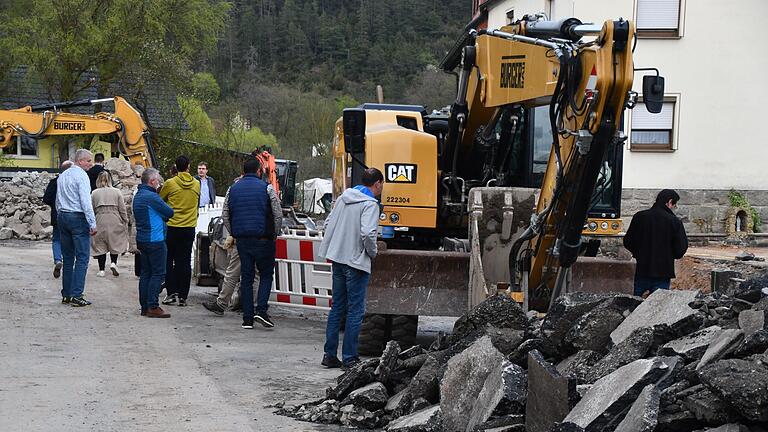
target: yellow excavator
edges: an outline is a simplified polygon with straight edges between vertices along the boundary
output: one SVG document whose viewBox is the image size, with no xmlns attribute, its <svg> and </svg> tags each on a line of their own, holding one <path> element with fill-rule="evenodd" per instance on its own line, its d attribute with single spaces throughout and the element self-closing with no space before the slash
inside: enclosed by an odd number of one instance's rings
<svg viewBox="0 0 768 432">
<path fill-rule="evenodd" d="M 7 147 L 18 135 L 37 139 L 51 136 L 72 135 L 105 135 L 116 134 L 119 151 L 132 163 L 148 167 L 157 165 L 150 141 L 148 129 L 140 113 L 123 98 L 117 96 L 112 98 L 92 99 L 28 106 L 12 110 L 0 110 L 0 148 Z M 91 115 L 72 113 L 61 111 L 65 109 L 109 103 L 114 102 L 114 112 L 101 112 Z"/>
<path fill-rule="evenodd" d="M 471 30 L 462 36 L 440 65 L 445 71 L 457 74 L 457 97 L 448 109 L 428 114 L 419 106 L 368 104 L 345 110 L 335 127 L 333 177 L 336 194 L 358 182 L 364 167 L 378 167 L 385 175 L 381 215 L 382 235 L 390 248 L 375 261 L 367 301 L 368 312 L 385 316 L 458 315 L 501 288 L 529 307 L 545 312 L 553 299 L 563 292 L 570 268 L 581 253 L 595 254 L 599 243 L 582 239 L 583 234 L 608 235 L 620 232 L 621 167 L 622 145 L 626 138 L 621 129 L 624 110 L 635 106 L 639 95 L 632 91 L 635 24 L 621 19 L 600 25 L 586 24 L 575 18 L 553 21 L 527 16 L 512 25 L 496 30 Z M 643 99 L 649 112 L 660 112 L 665 81 L 657 73 L 643 78 Z M 394 334 L 393 319 L 387 318 L 386 334 Z"/>
</svg>

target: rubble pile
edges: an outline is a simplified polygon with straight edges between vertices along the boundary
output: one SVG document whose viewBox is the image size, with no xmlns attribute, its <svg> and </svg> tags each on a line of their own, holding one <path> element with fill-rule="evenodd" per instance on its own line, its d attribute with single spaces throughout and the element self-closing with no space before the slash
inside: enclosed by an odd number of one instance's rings
<svg viewBox="0 0 768 432">
<path fill-rule="evenodd" d="M 281 414 L 312 422 L 340 424 L 361 429 L 380 428 L 394 432 L 453 431 L 512 431 L 545 432 L 588 431 L 768 431 L 768 322 L 768 308 L 763 300 L 755 302 L 717 292 L 705 296 L 695 291 L 657 291 L 646 299 L 620 294 L 571 293 L 557 300 L 548 316 L 526 315 L 508 296 L 498 295 L 490 298 L 458 320 L 451 335 L 439 338 L 428 350 L 418 346 L 403 350 L 394 342 L 389 342 L 381 358 L 366 359 L 340 375 L 322 400 L 279 410 Z M 762 284 L 761 279 L 744 282 L 747 291 Z"/>
<path fill-rule="evenodd" d="M 51 225 L 50 208 L 41 201 L 49 181 L 56 175 L 45 172 L 20 172 L 8 182 L 0 182 L 0 240 L 6 240 L 14 238 L 25 240 L 36 240 L 51 239 L 53 229 Z M 140 176 L 144 169 L 142 166 L 131 166 L 128 161 L 117 159 L 110 159 L 104 167 L 112 173 L 115 186 L 121 189 L 127 205 L 131 204 L 133 191 L 140 182 Z"/>
</svg>

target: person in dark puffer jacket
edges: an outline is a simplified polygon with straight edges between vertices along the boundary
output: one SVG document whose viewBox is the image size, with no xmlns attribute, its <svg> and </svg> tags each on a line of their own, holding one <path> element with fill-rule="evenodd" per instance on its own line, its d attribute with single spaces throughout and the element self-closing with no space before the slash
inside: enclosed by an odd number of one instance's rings
<svg viewBox="0 0 768 432">
<path fill-rule="evenodd" d="M 275 241 L 282 225 L 282 211 L 277 195 L 272 187 L 257 176 L 260 165 L 256 158 L 248 158 L 243 165 L 243 177 L 229 189 L 225 199 L 222 215 L 226 230 L 235 238 L 241 264 L 241 304 L 243 312 L 243 328 L 251 329 L 255 320 L 267 328 L 273 328 L 274 324 L 267 313 L 269 297 L 273 280 L 275 261 Z M 259 286 L 257 294 L 257 305 L 255 315 L 253 304 L 253 286 L 256 269 L 259 273 Z"/>
<path fill-rule="evenodd" d="M 165 278 L 167 249 L 165 241 L 166 235 L 166 223 L 174 214 L 174 210 L 162 200 L 157 192 L 163 180 L 157 169 L 147 168 L 142 175 L 141 182 L 133 201 L 133 212 L 136 223 L 136 242 L 141 256 L 141 274 L 139 284 L 139 298 L 141 309 L 141 315 L 152 318 L 167 318 L 171 316 L 159 306 L 159 296 L 161 284 Z"/>
</svg>

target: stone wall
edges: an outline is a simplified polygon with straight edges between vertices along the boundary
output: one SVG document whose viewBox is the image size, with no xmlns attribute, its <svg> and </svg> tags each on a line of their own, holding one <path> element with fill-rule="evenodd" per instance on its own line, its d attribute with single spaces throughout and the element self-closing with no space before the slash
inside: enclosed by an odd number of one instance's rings
<svg viewBox="0 0 768 432">
<path fill-rule="evenodd" d="M 676 213 L 682 220 L 688 233 L 710 233 L 725 234 L 730 205 L 729 196 L 730 190 L 686 190 L 676 189 L 681 198 Z M 624 189 L 621 210 L 626 230 L 634 213 L 649 208 L 654 202 L 658 190 L 644 189 Z M 751 190 L 747 191 L 740 191 L 761 216 L 761 226 L 757 227 L 757 232 L 768 232 L 768 190 Z"/>
<path fill-rule="evenodd" d="M 50 179 L 55 175 L 45 172 L 20 172 L 7 182 L 0 182 L 0 241 L 15 238 L 26 240 L 42 240 L 51 238 L 53 229 L 50 223 L 50 208 L 41 201 Z M 140 166 L 131 166 L 128 161 L 117 159 L 110 159 L 104 167 L 112 173 L 115 185 L 121 190 L 129 208 L 132 202 L 132 193 L 140 182 L 140 176 L 143 172 L 144 168 Z"/>
</svg>

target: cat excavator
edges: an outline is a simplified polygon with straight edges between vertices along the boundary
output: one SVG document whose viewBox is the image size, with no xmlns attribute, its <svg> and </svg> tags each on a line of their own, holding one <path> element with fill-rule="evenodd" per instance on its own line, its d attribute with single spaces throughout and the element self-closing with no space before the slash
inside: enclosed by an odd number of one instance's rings
<svg viewBox="0 0 768 432">
<path fill-rule="evenodd" d="M 635 24 L 621 19 L 594 25 L 572 18 L 553 21 L 529 16 L 498 30 L 468 30 L 440 64 L 443 70 L 457 75 L 457 96 L 449 108 L 428 115 L 420 106 L 368 104 L 346 110 L 336 124 L 333 173 L 335 193 L 358 183 L 365 167 L 376 167 L 385 175 L 380 222 L 388 249 L 375 260 L 368 293 L 367 312 L 385 315 L 459 315 L 498 290 L 507 292 L 527 307 L 545 312 L 553 299 L 564 291 L 569 271 L 581 253 L 595 254 L 599 243 L 584 240 L 583 235 L 608 235 L 620 232 L 621 158 L 626 137 L 622 131 L 623 112 L 637 103 L 638 94 L 632 91 Z M 657 73 L 643 78 L 643 99 L 649 112 L 660 112 L 664 80 Z"/>
<path fill-rule="evenodd" d="M 71 135 L 116 135 L 119 150 L 131 163 L 149 167 L 158 166 L 150 142 L 148 129 L 140 113 L 123 98 L 116 96 L 111 98 L 92 99 L 28 106 L 11 110 L 0 110 L 0 149 L 10 145 L 16 137 L 27 137 L 37 139 L 54 136 Z M 61 111 L 65 109 L 102 104 L 114 102 L 114 112 L 101 112 L 93 114 L 79 114 Z"/>
</svg>

